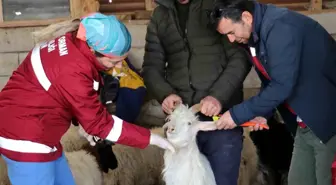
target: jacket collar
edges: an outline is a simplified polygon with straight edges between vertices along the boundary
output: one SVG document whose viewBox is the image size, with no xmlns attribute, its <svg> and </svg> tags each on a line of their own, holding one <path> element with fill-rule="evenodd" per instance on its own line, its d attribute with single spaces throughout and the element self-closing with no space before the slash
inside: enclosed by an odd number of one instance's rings
<svg viewBox="0 0 336 185">
<path fill-rule="evenodd" d="M 253 16 L 253 24 L 251 36 L 249 42 L 250 45 L 254 45 L 258 43 L 259 42 L 260 34 L 261 25 L 264 17 L 264 15 L 267 9 L 267 5 L 264 5 L 257 2 L 255 2 L 255 6 Z"/>
<path fill-rule="evenodd" d="M 68 33 L 71 34 L 72 39 L 77 48 L 88 60 L 92 62 L 92 63 L 98 71 L 104 71 L 108 69 L 101 64 L 100 64 L 96 57 L 91 51 L 89 47 L 86 42 L 81 40 L 77 38 L 75 33 Z"/>
</svg>

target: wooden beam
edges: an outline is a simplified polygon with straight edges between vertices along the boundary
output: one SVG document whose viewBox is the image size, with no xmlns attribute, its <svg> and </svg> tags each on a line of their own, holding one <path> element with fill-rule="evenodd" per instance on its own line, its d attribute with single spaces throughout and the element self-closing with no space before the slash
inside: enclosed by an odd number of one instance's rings
<svg viewBox="0 0 336 185">
<path fill-rule="evenodd" d="M 108 12 L 126 12 L 138 10 L 145 10 L 145 3 L 144 1 L 142 2 L 138 2 L 120 3 L 102 4 L 99 11 L 103 13 Z"/>
<path fill-rule="evenodd" d="M 327 13 L 336 13 L 336 9 L 324 9 L 320 10 L 315 10 L 301 11 L 297 11 L 300 13 L 306 15 L 316 14 Z"/>
<path fill-rule="evenodd" d="M 126 24 L 139 25 L 148 25 L 150 21 L 148 20 L 129 20 L 125 21 L 121 21 Z"/>
<path fill-rule="evenodd" d="M 155 5 L 154 0 L 145 0 L 145 4 L 146 8 L 144 8 L 148 11 L 150 11 L 154 9 L 155 7 Z"/>
<path fill-rule="evenodd" d="M 270 3 L 271 4 L 281 4 L 281 3 L 285 4 L 300 3 L 307 3 L 311 0 L 258 0 L 258 2 L 266 4 Z"/>
<path fill-rule="evenodd" d="M 11 21 L 7 21 L 0 23 L 0 28 L 18 27 L 28 27 L 43 26 L 47 26 L 47 25 L 63 21 L 67 20 L 71 17 L 67 18 L 60 18 L 56 19 L 38 20 L 29 20 Z"/>
<path fill-rule="evenodd" d="M 3 4 L 2 0 L 0 0 L 0 22 L 1 24 L 4 20 L 3 15 L 4 14 L 3 9 L 3 5 L 1 4 Z"/>
<path fill-rule="evenodd" d="M 137 20 L 149 20 L 151 18 L 152 12 L 153 11 L 149 11 L 145 10 L 146 11 L 135 11 L 134 14 L 134 19 Z"/>
<path fill-rule="evenodd" d="M 99 9 L 99 4 L 98 0 L 70 0 L 70 5 L 71 17 L 74 18 L 78 18 L 93 12 L 97 12 Z"/>
<path fill-rule="evenodd" d="M 134 12 L 125 12 L 121 13 L 116 13 L 112 15 L 115 15 L 117 18 L 118 19 L 122 21 L 125 21 L 132 20 L 134 15 Z"/>
<path fill-rule="evenodd" d="M 128 2 L 126 3 L 135 2 L 142 2 L 145 0 L 112 0 L 112 3 L 123 3 Z M 101 5 L 104 4 L 111 4 L 110 1 L 111 0 L 99 0 L 99 2 Z"/>
<path fill-rule="evenodd" d="M 275 5 L 279 7 L 289 7 L 287 8 L 294 7 L 306 7 L 304 6 L 309 7 L 310 3 L 308 2 L 304 3 L 284 3 L 286 4 L 281 3 L 277 4 L 279 3 L 275 4 Z"/>
<path fill-rule="evenodd" d="M 310 6 L 311 10 L 316 11 L 321 11 L 322 9 L 322 0 L 310 0 Z"/>
</svg>

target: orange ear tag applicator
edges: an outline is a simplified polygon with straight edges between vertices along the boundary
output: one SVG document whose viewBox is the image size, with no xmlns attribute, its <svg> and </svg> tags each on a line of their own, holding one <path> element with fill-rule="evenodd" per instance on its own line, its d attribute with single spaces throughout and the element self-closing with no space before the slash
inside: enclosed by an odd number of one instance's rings
<svg viewBox="0 0 336 185">
<path fill-rule="evenodd" d="M 241 127 L 245 127 L 254 126 L 257 124 L 259 123 L 257 123 L 249 121 L 247 122 L 246 122 L 240 125 Z M 219 114 L 218 116 L 214 116 L 212 117 L 214 121 L 216 121 L 223 115 Z M 269 126 L 266 124 L 259 124 L 261 127 L 265 129 L 269 129 Z"/>
<path fill-rule="evenodd" d="M 240 125 L 241 127 L 245 127 L 254 126 L 257 124 L 259 123 L 257 123 L 249 121 L 247 122 L 246 122 Z M 201 104 L 196 104 L 191 107 L 195 113 L 200 112 L 201 106 Z M 220 115 L 214 116 L 212 117 L 213 121 L 215 121 L 219 120 L 219 119 L 222 115 L 223 114 L 218 114 Z M 266 124 L 259 124 L 263 129 L 269 129 L 269 126 Z"/>
</svg>

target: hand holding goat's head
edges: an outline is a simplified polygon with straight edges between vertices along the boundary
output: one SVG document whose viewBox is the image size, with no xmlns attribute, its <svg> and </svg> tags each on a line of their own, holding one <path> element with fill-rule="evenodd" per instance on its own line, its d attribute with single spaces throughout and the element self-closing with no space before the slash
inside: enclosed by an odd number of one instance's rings
<svg viewBox="0 0 336 185">
<path fill-rule="evenodd" d="M 216 124 L 212 121 L 200 121 L 196 115 L 197 112 L 199 112 L 197 103 L 194 107 L 189 108 L 185 105 L 179 104 L 174 110 L 167 118 L 164 127 L 167 138 L 175 147 L 183 147 L 187 145 L 196 138 L 197 132 L 201 130 L 202 131 L 208 131 L 217 129 Z"/>
</svg>

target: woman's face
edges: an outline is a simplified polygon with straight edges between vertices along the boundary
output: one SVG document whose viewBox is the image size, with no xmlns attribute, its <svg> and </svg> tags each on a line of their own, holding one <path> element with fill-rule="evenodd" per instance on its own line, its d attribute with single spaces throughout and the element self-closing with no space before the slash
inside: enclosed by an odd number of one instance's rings
<svg viewBox="0 0 336 185">
<path fill-rule="evenodd" d="M 99 53 L 97 53 L 91 48 L 91 50 L 93 53 L 94 54 L 96 53 L 96 57 L 99 63 L 103 65 L 103 66 L 108 69 L 105 70 L 108 70 L 112 68 L 113 68 L 119 64 L 121 64 L 124 59 L 128 56 L 128 53 L 126 53 L 126 54 L 122 56 L 110 57 L 105 56 Z"/>
<path fill-rule="evenodd" d="M 128 55 L 124 55 L 124 56 L 112 58 L 108 57 L 97 57 L 97 59 L 99 62 L 100 63 L 109 70 L 110 69 L 121 63 L 127 56 Z"/>
</svg>

